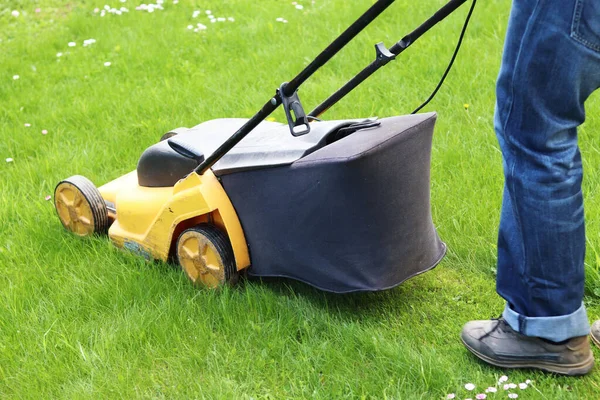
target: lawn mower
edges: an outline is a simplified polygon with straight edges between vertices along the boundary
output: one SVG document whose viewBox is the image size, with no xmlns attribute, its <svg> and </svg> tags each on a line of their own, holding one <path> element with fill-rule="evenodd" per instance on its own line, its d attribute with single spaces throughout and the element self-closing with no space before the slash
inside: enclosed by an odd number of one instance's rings
<svg viewBox="0 0 600 400">
<path fill-rule="evenodd" d="M 430 155 L 436 114 L 431 112 L 384 118 L 359 118 L 325 121 L 318 117 L 377 70 L 391 61 L 433 26 L 457 9 L 467 0 L 451 0 L 420 26 L 389 49 L 381 43 L 376 44 L 376 60 L 307 115 L 298 96 L 298 87 L 330 59 L 395 0 L 378 0 L 292 80 L 281 85 L 256 115 L 249 119 L 229 118 L 210 120 L 191 128 L 179 128 L 169 132 L 143 152 L 135 170 L 98 188 L 84 176 L 75 175 L 58 183 L 54 193 L 54 203 L 60 220 L 65 228 L 80 236 L 106 233 L 115 244 L 149 259 L 178 263 L 193 282 L 210 287 L 216 287 L 236 281 L 242 271 L 249 276 L 292 278 L 331 292 L 373 291 L 391 288 L 411 277 L 435 267 L 444 256 L 446 249 L 433 224 L 430 205 Z M 284 108 L 288 124 L 265 120 L 281 104 Z M 472 11 L 471 7 L 452 60 L 436 91 L 445 77 L 457 52 Z"/>
</svg>

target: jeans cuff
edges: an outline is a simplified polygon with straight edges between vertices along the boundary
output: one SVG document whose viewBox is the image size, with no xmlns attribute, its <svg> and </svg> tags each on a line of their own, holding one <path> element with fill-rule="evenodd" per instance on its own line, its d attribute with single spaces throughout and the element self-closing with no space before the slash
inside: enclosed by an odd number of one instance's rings
<svg viewBox="0 0 600 400">
<path fill-rule="evenodd" d="M 544 317 L 529 317 L 519 314 L 513 310 L 506 304 L 503 314 L 504 319 L 514 330 L 526 336 L 538 337 L 557 342 L 563 341 L 574 337 L 585 336 L 590 333 L 590 327 L 585 308 L 582 302 L 581 307 L 571 314 L 558 316 Z"/>
</svg>

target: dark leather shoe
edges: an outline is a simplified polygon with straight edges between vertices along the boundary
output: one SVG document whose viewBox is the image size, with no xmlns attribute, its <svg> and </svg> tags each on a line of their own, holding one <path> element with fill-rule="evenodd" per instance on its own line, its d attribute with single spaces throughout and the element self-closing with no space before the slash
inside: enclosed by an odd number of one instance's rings
<svg viewBox="0 0 600 400">
<path fill-rule="evenodd" d="M 600 347 L 600 320 L 596 320 L 593 324 L 592 323 L 590 336 L 593 342 L 599 347 Z"/>
<path fill-rule="evenodd" d="M 540 338 L 526 336 L 512 329 L 503 318 L 497 320 L 473 321 L 466 323 L 461 334 L 462 341 L 469 351 L 487 363 L 504 368 L 532 368 L 565 375 L 583 375 L 588 373 L 594 365 L 594 360 L 587 336 L 572 338 L 563 343 L 558 344 L 549 342 Z"/>
</svg>

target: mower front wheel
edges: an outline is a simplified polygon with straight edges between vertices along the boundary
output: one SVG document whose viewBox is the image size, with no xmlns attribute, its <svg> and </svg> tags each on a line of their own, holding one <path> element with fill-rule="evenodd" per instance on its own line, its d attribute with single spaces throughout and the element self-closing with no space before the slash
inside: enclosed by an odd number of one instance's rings
<svg viewBox="0 0 600 400">
<path fill-rule="evenodd" d="M 214 226 L 207 224 L 200 224 L 182 232 L 177 241 L 176 250 L 178 262 L 190 280 L 196 284 L 212 288 L 216 288 L 228 284 L 235 284 L 239 277 L 235 262 L 233 250 L 226 234 Z"/>
<path fill-rule="evenodd" d="M 110 224 L 106 205 L 99 191 L 91 181 L 81 175 L 76 175 L 59 182 L 54 191 L 54 203 L 60 220 L 65 228 L 80 236 L 87 236 L 97 233 L 106 233 Z"/>
</svg>

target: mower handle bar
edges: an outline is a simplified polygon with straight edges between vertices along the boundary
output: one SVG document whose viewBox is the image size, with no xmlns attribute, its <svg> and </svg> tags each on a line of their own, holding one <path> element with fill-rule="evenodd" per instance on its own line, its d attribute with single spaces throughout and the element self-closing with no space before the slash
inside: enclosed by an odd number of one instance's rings
<svg viewBox="0 0 600 400">
<path fill-rule="evenodd" d="M 202 174 L 208 169 L 212 167 L 217 161 L 240 141 L 261 122 L 273 112 L 282 102 L 280 91 L 286 96 L 292 95 L 304 81 L 305 81 L 317 70 L 328 61 L 390 5 L 396 0 L 379 0 L 372 6 L 341 34 L 328 46 L 305 68 L 294 78 L 288 83 L 284 83 L 274 96 L 260 110 L 196 168 L 194 172 Z"/>
<path fill-rule="evenodd" d="M 376 60 L 371 63 L 348 82 L 319 105 L 308 114 L 309 117 L 317 118 L 379 69 L 394 59 L 426 32 L 453 12 L 459 7 L 467 1 L 465 0 L 452 0 L 447 3 L 426 21 L 395 44 L 388 50 L 380 43 L 376 44 Z"/>
<path fill-rule="evenodd" d="M 295 77 L 290 81 L 281 85 L 274 96 L 265 103 L 262 108 L 207 158 L 193 170 L 200 175 L 210 168 L 224 155 L 229 151 L 266 118 L 283 102 L 282 96 L 292 96 L 299 87 L 303 83 L 315 72 L 326 63 L 344 47 L 359 33 L 383 12 L 387 8 L 396 0 L 379 0 L 374 4 L 328 46 L 306 67 Z M 390 61 L 437 23 L 443 19 L 467 0 L 451 0 L 424 23 L 393 46 L 389 51 L 382 45 L 376 45 L 378 58 L 388 59 L 374 69 L 371 65 L 363 70 L 357 76 L 318 107 L 325 106 L 319 114 L 323 112 L 378 69 Z M 316 108 L 308 115 L 314 117 Z M 329 104 L 334 99 L 333 103 Z"/>
</svg>

